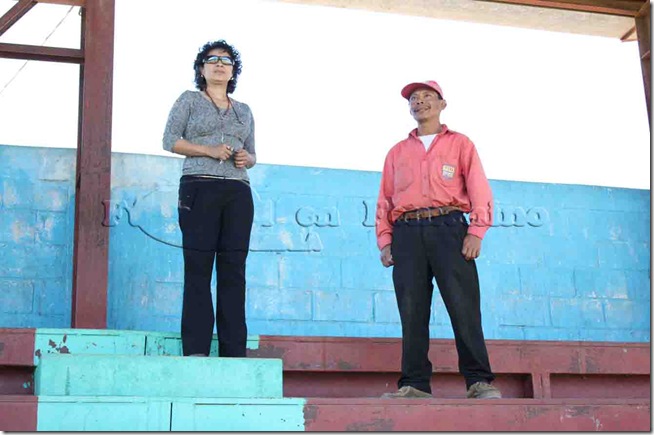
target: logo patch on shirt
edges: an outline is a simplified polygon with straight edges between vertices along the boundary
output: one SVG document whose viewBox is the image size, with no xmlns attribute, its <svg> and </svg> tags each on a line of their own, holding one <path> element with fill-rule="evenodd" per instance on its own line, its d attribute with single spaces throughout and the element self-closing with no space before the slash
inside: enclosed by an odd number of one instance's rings
<svg viewBox="0 0 654 435">
<path fill-rule="evenodd" d="M 456 167 L 452 165 L 444 164 L 442 167 L 442 177 L 448 179 L 452 179 L 454 176 Z"/>
</svg>

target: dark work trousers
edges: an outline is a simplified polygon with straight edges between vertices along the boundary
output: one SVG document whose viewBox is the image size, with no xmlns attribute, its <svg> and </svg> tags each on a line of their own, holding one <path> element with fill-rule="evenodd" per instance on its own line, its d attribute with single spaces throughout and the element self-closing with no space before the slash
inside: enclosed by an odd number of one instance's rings
<svg viewBox="0 0 654 435">
<path fill-rule="evenodd" d="M 398 387 L 408 385 L 431 394 L 432 365 L 428 357 L 429 343 L 429 326 L 433 289 L 433 278 L 435 278 L 452 324 L 459 361 L 459 369 L 466 381 L 466 388 L 478 381 L 491 382 L 494 378 L 491 370 L 481 324 L 480 293 L 477 269 L 474 260 L 467 261 L 461 252 L 464 237 L 467 233 L 468 225 L 462 212 L 453 212 L 447 215 L 422 220 L 397 221 L 394 226 L 391 253 L 394 261 L 393 278 L 402 327 L 402 375 L 398 382 Z"/>
<path fill-rule="evenodd" d="M 241 180 L 214 179 L 183 176 L 180 181 L 178 210 L 180 226 L 183 238 L 184 272 L 184 288 L 181 327 L 183 355 L 202 354 L 209 355 L 215 320 L 217 328 L 220 357 L 245 357 L 247 333 L 245 314 L 245 271 L 254 211 L 250 185 Z M 217 288 L 216 315 L 214 319 L 211 291 L 211 281 L 214 262 L 217 275 Z"/>
</svg>

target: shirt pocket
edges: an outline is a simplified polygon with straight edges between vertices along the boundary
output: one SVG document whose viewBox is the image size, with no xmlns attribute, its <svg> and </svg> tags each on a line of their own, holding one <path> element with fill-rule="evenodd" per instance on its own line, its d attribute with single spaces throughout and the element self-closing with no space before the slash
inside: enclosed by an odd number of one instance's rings
<svg viewBox="0 0 654 435">
<path fill-rule="evenodd" d="M 457 157 L 438 155 L 434 160 L 433 172 L 435 180 L 444 185 L 452 185 L 457 183 L 461 176 L 461 170 Z"/>
<path fill-rule="evenodd" d="M 395 171 L 394 178 L 394 189 L 396 193 L 404 191 L 412 184 L 414 178 L 413 174 L 415 170 L 412 166 L 406 163 L 399 163 Z"/>
</svg>

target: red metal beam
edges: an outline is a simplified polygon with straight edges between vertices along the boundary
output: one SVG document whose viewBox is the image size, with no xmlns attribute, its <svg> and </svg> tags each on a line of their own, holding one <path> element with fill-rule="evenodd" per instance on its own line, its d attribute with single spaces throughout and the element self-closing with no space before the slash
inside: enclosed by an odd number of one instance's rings
<svg viewBox="0 0 654 435">
<path fill-rule="evenodd" d="M 651 38 L 651 7 L 648 0 L 643 6 L 635 18 L 638 40 L 642 74 L 643 78 L 648 118 L 651 131 Z"/>
<path fill-rule="evenodd" d="M 115 0 L 93 0 L 82 9 L 82 45 L 86 58 L 80 70 L 80 102 L 76 178 L 74 244 L 73 271 L 72 328 L 106 329 L 108 265 L 109 228 L 102 225 L 104 218 L 103 201 L 110 198 L 112 101 L 114 42 Z"/>
<path fill-rule="evenodd" d="M 84 59 L 82 51 L 78 49 L 25 45 L 4 43 L 0 43 L 0 58 L 21 59 L 26 60 L 47 61 L 67 63 L 82 63 Z"/>
<path fill-rule="evenodd" d="M 36 5 L 36 0 L 19 0 L 19 2 L 17 3 L 0 18 L 0 36 L 3 34 L 14 24 L 21 18 L 31 9 Z"/>
<path fill-rule="evenodd" d="M 504 3 L 545 8 L 556 9 L 613 15 L 631 17 L 635 17 L 643 4 L 643 0 L 477 0 L 482 1 L 498 3 Z"/>
<path fill-rule="evenodd" d="M 35 0 L 39 3 L 56 4 L 60 5 L 75 6 L 85 7 L 87 2 L 85 1 L 87 0 Z"/>
</svg>

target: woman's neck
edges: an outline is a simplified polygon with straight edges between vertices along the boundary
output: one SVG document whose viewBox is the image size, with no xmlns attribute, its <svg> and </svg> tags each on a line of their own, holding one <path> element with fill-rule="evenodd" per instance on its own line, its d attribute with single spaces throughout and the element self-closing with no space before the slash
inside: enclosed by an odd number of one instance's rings
<svg viewBox="0 0 654 435">
<path fill-rule="evenodd" d="M 216 102 L 228 102 L 227 90 L 227 86 L 218 84 L 216 85 L 211 85 L 209 83 L 205 89 L 205 92 Z"/>
</svg>

